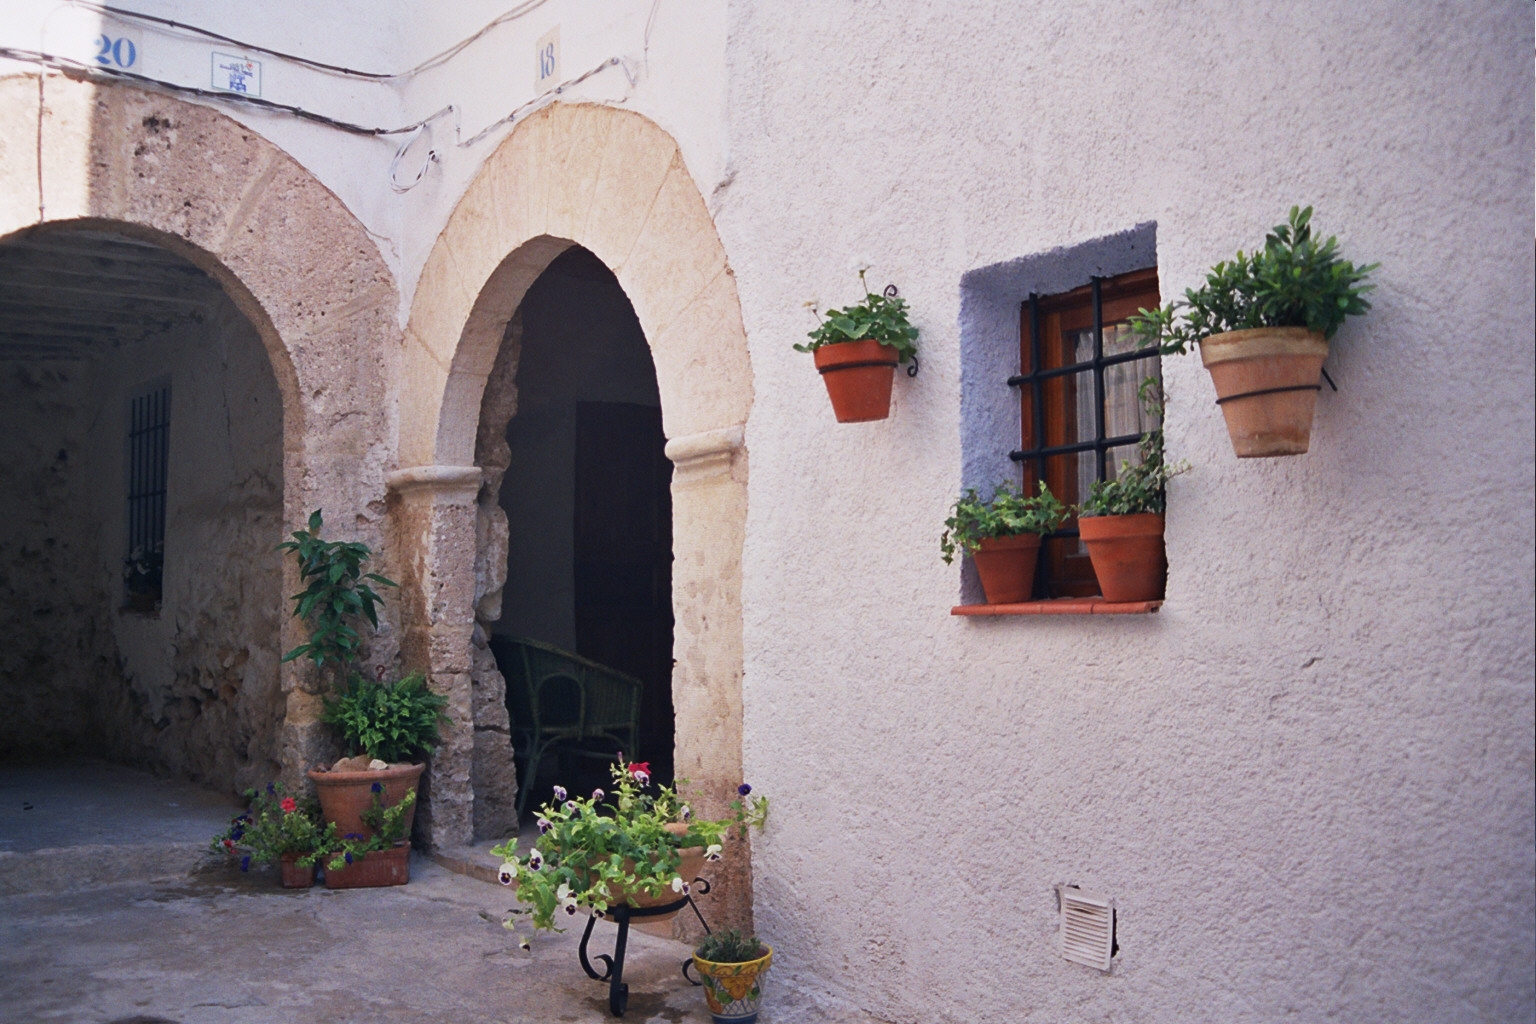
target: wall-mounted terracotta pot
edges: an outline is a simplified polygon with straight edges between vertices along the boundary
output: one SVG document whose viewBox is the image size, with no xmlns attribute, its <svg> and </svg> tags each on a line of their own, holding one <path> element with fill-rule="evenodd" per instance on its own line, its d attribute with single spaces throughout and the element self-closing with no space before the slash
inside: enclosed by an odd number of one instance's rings
<svg viewBox="0 0 1536 1024">
<path fill-rule="evenodd" d="M 1322 366 L 1329 353 L 1328 343 L 1321 334 L 1299 326 L 1243 330 L 1211 336 L 1200 343 L 1201 360 L 1212 377 L 1234 449 L 1239 458 L 1269 457 L 1304 454 L 1308 449 Z"/>
<path fill-rule="evenodd" d="M 888 418 L 895 370 L 900 357 L 894 347 L 882 345 L 877 341 L 867 339 L 826 345 L 814 349 L 814 361 L 827 389 L 838 422 L 865 422 Z"/>
<path fill-rule="evenodd" d="M 988 604 L 1008 604 L 1030 601 L 1041 539 L 1039 534 L 1028 533 L 1002 537 L 981 539 L 979 548 L 971 553 Z"/>
<path fill-rule="evenodd" d="M 1080 536 L 1086 547 L 1105 600 L 1109 602 L 1131 602 L 1163 599 L 1165 589 L 1167 565 L 1164 541 L 1164 515 L 1147 513 L 1129 515 L 1080 517 L 1078 523 Z"/>
</svg>

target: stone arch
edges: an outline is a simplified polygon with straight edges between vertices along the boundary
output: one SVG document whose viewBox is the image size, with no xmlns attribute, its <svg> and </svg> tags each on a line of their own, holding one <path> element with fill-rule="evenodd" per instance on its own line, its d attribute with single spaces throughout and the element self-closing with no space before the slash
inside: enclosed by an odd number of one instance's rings
<svg viewBox="0 0 1536 1024">
<path fill-rule="evenodd" d="M 597 105 L 555 103 L 522 122 L 487 161 L 457 206 L 424 265 L 405 333 L 399 469 L 391 478 L 401 542 L 414 542 L 410 591 L 422 602 L 411 609 L 403 642 L 410 661 L 431 667 L 435 684 L 469 712 L 471 697 L 476 502 L 483 476 L 474 461 L 483 396 L 509 323 L 526 290 L 555 257 L 575 243 L 586 247 L 613 271 L 641 322 L 655 364 L 668 457 L 674 462 L 674 702 L 678 775 L 692 779 L 705 813 L 723 813 L 741 779 L 741 670 L 740 566 L 746 503 L 746 455 L 741 442 L 752 399 L 751 371 L 735 282 L 719 236 L 675 141 L 656 124 L 633 112 Z M 451 740 L 431 811 L 440 840 L 468 839 L 472 736 L 460 735 Z M 741 921 L 751 912 L 746 857 L 734 858 L 731 915 Z M 458 793 L 450 810 L 449 785 Z"/>
<path fill-rule="evenodd" d="M 181 256 L 213 277 L 260 336 L 282 395 L 284 522 L 297 523 L 315 506 L 333 510 L 331 521 L 378 549 L 383 537 L 383 481 L 392 426 L 387 396 L 400 333 L 396 318 L 399 302 L 395 280 L 368 232 L 339 199 L 293 159 L 253 130 L 214 109 L 132 86 L 100 84 L 55 74 L 0 78 L 0 101 L 7 127 L 0 135 L 0 235 L 68 226 L 107 230 L 151 241 Z M 284 723 L 277 758 L 289 783 L 301 781 L 303 767 L 328 752 L 318 720 L 319 702 L 302 667 L 292 663 L 283 669 Z M 297 626 L 284 616 L 282 646 L 298 642 Z M 285 587 L 297 584 L 291 566 L 284 565 Z M 392 655 L 385 636 L 376 657 Z"/>
</svg>

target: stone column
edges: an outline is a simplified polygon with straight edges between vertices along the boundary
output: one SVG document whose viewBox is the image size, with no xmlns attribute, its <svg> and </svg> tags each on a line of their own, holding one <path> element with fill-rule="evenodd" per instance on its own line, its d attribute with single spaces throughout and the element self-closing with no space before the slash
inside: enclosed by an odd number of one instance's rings
<svg viewBox="0 0 1536 1024">
<path fill-rule="evenodd" d="M 473 793 L 471 781 L 474 752 L 474 727 L 472 693 L 472 648 L 476 537 L 476 497 L 481 484 L 481 470 L 474 466 L 420 466 L 392 472 L 388 477 L 390 543 L 400 578 L 401 656 L 407 670 L 426 672 L 432 689 L 448 698 L 446 712 L 453 721 L 440 729 L 441 741 L 423 778 L 417 822 L 420 837 L 433 849 L 469 844 L 473 829 Z"/>
<path fill-rule="evenodd" d="M 673 548 L 674 664 L 672 685 L 676 728 L 676 775 L 690 781 L 684 791 L 697 814 L 712 818 L 726 817 L 742 778 L 742 673 L 743 659 L 741 573 L 747 494 L 742 425 L 673 438 L 664 451 L 673 464 Z M 731 839 L 725 860 L 711 867 L 712 894 L 701 903 L 713 927 L 752 928 L 750 843 Z M 699 924 L 689 915 L 678 915 L 679 938 L 694 939 Z"/>
</svg>

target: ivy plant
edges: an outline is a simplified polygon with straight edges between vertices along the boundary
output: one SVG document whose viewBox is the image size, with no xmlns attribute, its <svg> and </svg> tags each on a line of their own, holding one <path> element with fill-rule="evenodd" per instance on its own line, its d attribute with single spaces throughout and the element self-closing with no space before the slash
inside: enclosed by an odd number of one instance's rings
<svg viewBox="0 0 1536 1024">
<path fill-rule="evenodd" d="M 360 542 L 325 541 L 321 536 L 323 524 L 322 511 L 317 509 L 309 517 L 307 530 L 293 532 L 292 539 L 279 544 L 278 549 L 295 554 L 305 589 L 292 597 L 295 617 L 307 620 L 311 629 L 309 640 L 284 654 L 283 662 L 306 656 L 323 670 L 327 665 L 344 675 L 360 657 L 361 637 L 348 619 L 365 618 L 375 629 L 378 624 L 377 612 L 383 601 L 370 584 L 393 587 L 397 584 L 380 575 L 362 571 L 372 554 L 368 546 Z"/>
<path fill-rule="evenodd" d="M 952 563 L 956 550 L 975 551 L 984 539 L 1031 533 L 1043 535 L 1054 531 L 1067 516 L 1067 507 L 1053 495 L 1043 480 L 1039 486 L 1039 494 L 1033 497 L 1026 496 L 1006 482 L 998 485 L 988 500 L 982 500 L 975 489 L 968 489 L 954 505 L 941 540 L 941 553 L 945 563 Z"/>
<path fill-rule="evenodd" d="M 1248 256 L 1240 250 L 1232 260 L 1217 263 L 1208 273 L 1204 287 L 1186 290 L 1183 298 L 1155 310 L 1142 309 L 1129 325 L 1148 345 L 1157 344 L 1165 354 L 1188 352 L 1190 346 L 1223 332 L 1266 327 L 1304 327 L 1331 339 L 1348 316 L 1364 314 L 1371 306 L 1363 295 L 1374 287 L 1365 280 L 1380 264 L 1358 266 L 1341 258 L 1334 235 L 1318 243 L 1311 230 L 1312 207 L 1292 207 L 1287 222 L 1273 227 L 1261 249 Z"/>
<path fill-rule="evenodd" d="M 413 673 L 393 683 L 353 673 L 345 688 L 336 697 L 325 702 L 323 720 L 336 731 L 350 751 L 389 763 L 401 763 L 432 752 L 438 739 L 438 723 L 452 721 L 442 713 L 447 704 L 447 698 L 430 690 L 422 673 Z"/>
<path fill-rule="evenodd" d="M 1190 469 L 1190 465 L 1184 461 L 1170 466 L 1165 462 L 1163 430 L 1159 427 L 1143 434 L 1138 444 L 1138 462 L 1122 461 L 1114 479 L 1092 483 L 1087 497 L 1077 508 L 1077 515 L 1088 517 L 1150 513 L 1161 514 L 1166 508 L 1166 481 Z M 1161 422 L 1163 403 L 1160 383 L 1157 377 L 1149 376 L 1142 382 L 1138 393 L 1143 406 L 1151 416 Z"/>
<path fill-rule="evenodd" d="M 893 295 L 876 294 L 869 291 L 865 278 L 865 271 L 861 270 L 858 275 L 866 296 L 862 302 L 839 309 L 830 309 L 823 315 L 812 306 L 820 322 L 817 328 L 808 333 L 811 342 L 794 344 L 796 351 L 811 352 L 824 346 L 862 340 L 874 340 L 897 351 L 900 363 L 905 363 L 915 355 L 919 330 L 910 322 L 906 300 Z"/>
</svg>

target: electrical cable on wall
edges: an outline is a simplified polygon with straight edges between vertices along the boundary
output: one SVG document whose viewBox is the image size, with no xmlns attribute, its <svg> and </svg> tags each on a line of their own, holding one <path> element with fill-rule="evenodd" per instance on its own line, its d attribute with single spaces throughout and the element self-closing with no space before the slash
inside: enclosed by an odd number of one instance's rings
<svg viewBox="0 0 1536 1024">
<path fill-rule="evenodd" d="M 391 189 L 402 194 L 421 182 L 432 164 L 441 158 L 437 149 L 430 149 L 421 167 L 409 181 L 401 182 L 398 176 L 399 163 L 432 122 L 450 114 L 454 117 L 455 148 L 469 148 L 499 129 L 553 101 L 567 89 L 583 82 L 608 68 L 617 67 L 623 70 L 631 87 L 637 83 L 637 76 L 630 62 L 618 57 L 612 57 L 526 102 L 466 140 L 462 138 L 460 114 L 457 105 L 449 104 L 423 119 L 398 127 L 375 127 L 337 119 L 298 106 L 247 95 L 173 83 L 117 68 L 95 66 L 74 59 L 36 51 L 0 46 L 0 58 L 35 64 L 57 70 L 71 77 L 123 79 L 166 90 L 221 102 L 231 102 L 290 115 L 356 135 L 379 137 L 404 134 L 408 136 L 398 148 L 389 165 L 388 178 Z"/>
<path fill-rule="evenodd" d="M 473 34 L 438 54 L 403 72 L 367 72 L 318 61 L 241 40 L 192 25 L 89 0 L 66 0 L 70 5 L 123 20 L 130 20 L 156 28 L 168 28 L 174 31 L 166 34 L 188 33 L 305 66 L 323 72 L 377 81 L 386 81 L 408 78 L 442 65 L 497 27 L 526 15 L 544 4 L 548 0 L 527 0 L 497 17 Z"/>
</svg>

